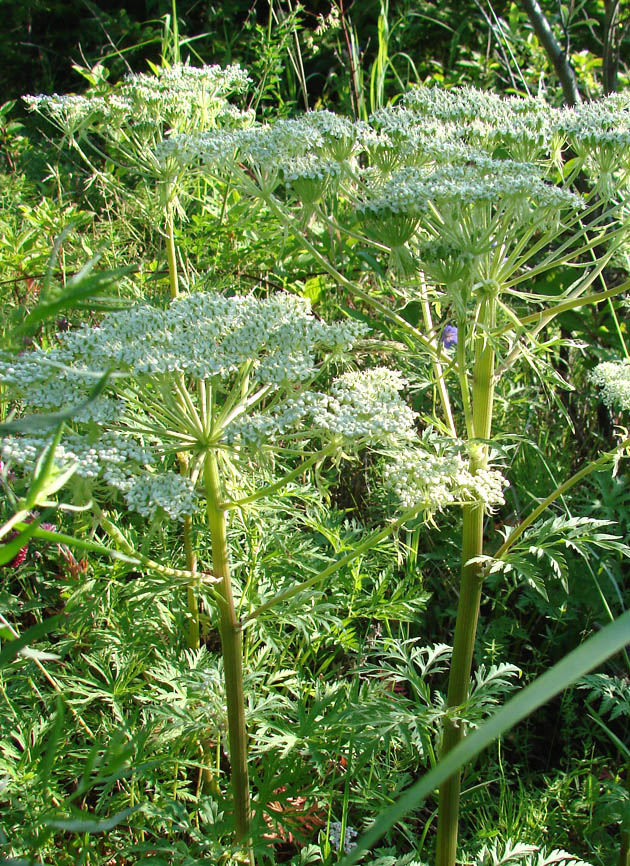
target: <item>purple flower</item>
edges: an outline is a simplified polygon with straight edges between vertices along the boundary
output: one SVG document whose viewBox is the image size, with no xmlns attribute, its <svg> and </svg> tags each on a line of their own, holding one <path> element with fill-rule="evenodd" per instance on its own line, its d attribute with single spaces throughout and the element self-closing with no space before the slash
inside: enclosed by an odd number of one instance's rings
<svg viewBox="0 0 630 866">
<path fill-rule="evenodd" d="M 26 559 L 28 551 L 28 544 L 19 550 L 15 557 L 8 562 L 4 563 L 4 567 L 6 567 L 14 569 L 21 565 Z M 19 533 L 13 530 L 6 537 L 6 542 L 2 542 L 2 546 L 18 537 Z"/>
<path fill-rule="evenodd" d="M 21 548 L 13 559 L 3 565 L 3 567 L 16 568 L 22 564 L 26 560 L 29 549 L 29 542 L 25 546 Z M 1 543 L 0 546 L 13 540 L 18 537 L 19 533 L 13 529 L 6 537 L 6 541 Z M 50 531 L 57 531 L 56 525 L 45 522 L 41 522 L 40 528 Z M 29 523 L 38 516 L 36 512 L 31 512 L 29 516 L 25 518 L 25 522 Z"/>
<path fill-rule="evenodd" d="M 446 325 L 442 333 L 441 340 L 444 349 L 449 350 L 457 345 L 458 335 L 458 330 L 456 326 L 450 325 Z"/>
</svg>

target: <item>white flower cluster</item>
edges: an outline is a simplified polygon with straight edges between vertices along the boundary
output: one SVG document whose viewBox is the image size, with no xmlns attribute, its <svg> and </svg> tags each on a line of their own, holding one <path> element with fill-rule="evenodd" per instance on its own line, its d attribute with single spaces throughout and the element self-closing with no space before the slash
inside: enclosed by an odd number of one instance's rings
<svg viewBox="0 0 630 866">
<path fill-rule="evenodd" d="M 339 162 L 322 158 L 313 153 L 293 158 L 282 165 L 282 173 L 285 181 L 299 200 L 306 205 L 313 204 L 321 198 L 332 180 L 339 177 L 341 171 Z"/>
<path fill-rule="evenodd" d="M 234 129 L 217 129 L 211 131 L 194 135 L 174 135 L 158 143 L 156 147 L 156 155 L 160 163 L 164 164 L 171 158 L 175 159 L 180 166 L 187 166 L 197 161 L 209 166 L 217 166 L 231 165 L 234 161 L 239 144 L 239 139 Z"/>
<path fill-rule="evenodd" d="M 153 517 L 160 508 L 174 520 L 193 513 L 194 505 L 194 493 L 191 483 L 177 474 L 171 472 L 157 473 L 144 469 L 155 461 L 151 451 L 132 439 L 108 430 L 92 441 L 89 437 L 73 433 L 67 434 L 55 450 L 55 462 L 60 471 L 74 467 L 76 476 L 92 480 L 101 477 L 110 486 L 122 493 L 128 507 L 144 516 Z M 30 469 L 52 440 L 52 435 L 9 437 L 2 441 L 0 452 L 4 461 Z"/>
<path fill-rule="evenodd" d="M 225 161 L 247 160 L 254 164 L 276 168 L 293 158 L 302 156 L 323 146 L 324 140 L 314 127 L 303 119 L 278 120 L 273 124 L 265 124 L 245 129 L 211 130 L 198 134 L 174 135 L 159 145 L 156 152 L 161 161 L 173 156 L 182 166 L 197 162 L 210 166 L 222 166 Z"/>
<path fill-rule="evenodd" d="M 442 453 L 421 448 L 410 448 L 384 467 L 385 484 L 392 489 L 404 509 L 421 506 L 428 512 L 432 513 L 452 504 L 480 502 L 489 508 L 505 503 L 503 489 L 509 484 L 499 471 L 494 469 L 480 470 L 473 474 L 468 469 L 467 460 L 458 453 Z"/>
<path fill-rule="evenodd" d="M 171 124 L 176 120 L 192 119 L 202 115 L 204 111 L 213 117 L 227 105 L 226 100 L 228 95 L 246 90 L 250 80 L 246 72 L 237 65 L 224 68 L 216 65 L 200 67 L 176 64 L 170 67 L 159 69 L 156 75 L 140 74 L 126 76 L 108 95 L 51 95 L 25 96 L 24 100 L 30 109 L 39 111 L 47 115 L 64 130 L 72 130 L 88 121 L 118 127 L 125 123 L 137 124 L 160 121 Z"/>
<path fill-rule="evenodd" d="M 104 370 L 112 374 L 104 393 L 71 420 L 76 430 L 67 434 L 54 455 L 60 467 L 76 466 L 76 475 L 93 480 L 99 477 L 123 495 L 129 507 L 148 517 L 161 510 L 173 518 L 192 513 L 193 491 L 189 482 L 160 468 L 162 454 L 184 447 L 206 448 L 210 437 L 214 446 L 259 445 L 290 430 L 299 430 L 306 440 L 324 434 L 336 439 L 388 441 L 411 430 L 414 416 L 397 394 L 404 384 L 398 375 L 385 370 L 348 374 L 333 382 L 332 397 L 309 390 L 323 357 L 345 353 L 368 328 L 352 319 L 330 325 L 313 317 L 308 300 L 284 294 L 262 298 L 195 293 L 172 301 L 167 310 L 141 305 L 107 315 L 97 328 L 85 326 L 59 335 L 55 346 L 47 351 L 37 349 L 0 363 L 0 381 L 27 410 L 56 409 L 83 402 Z M 31 467 L 52 437 L 44 435 L 8 437 L 2 444 L 3 460 Z M 184 396 L 184 382 L 195 384 Z M 261 395 L 267 402 L 261 409 Z"/>
<path fill-rule="evenodd" d="M 630 173 L 630 101 L 627 96 L 616 94 L 595 102 L 583 104 L 560 112 L 556 125 L 557 132 L 565 138 L 574 152 L 578 155 L 580 169 L 591 176 L 600 197 L 609 198 L 616 196 L 618 190 L 627 180 Z"/>
<path fill-rule="evenodd" d="M 350 120 L 327 111 L 317 111 L 292 119 L 281 119 L 272 124 L 263 124 L 242 129 L 210 130 L 199 134 L 175 135 L 160 144 L 156 150 L 158 157 L 162 161 L 172 156 L 183 166 L 198 162 L 211 167 L 220 167 L 233 160 L 246 161 L 253 165 L 274 168 L 291 164 L 295 159 L 307 156 L 315 164 L 317 159 L 326 166 L 331 160 L 340 163 L 352 154 L 362 127 Z"/>
<path fill-rule="evenodd" d="M 397 170 L 388 182 L 376 189 L 374 196 L 369 198 L 358 207 L 359 212 L 370 211 L 375 214 L 394 213 L 420 214 L 428 209 L 429 204 L 464 206 L 484 202 L 493 204 L 498 208 L 505 204 L 530 204 L 532 219 L 538 209 L 554 211 L 569 209 L 579 209 L 583 203 L 579 196 L 546 182 L 531 164 L 525 164 L 483 156 L 471 156 L 467 163 L 441 166 L 429 173 L 422 169 L 410 167 Z M 521 206 L 518 211 L 521 216 L 528 212 Z"/>
<path fill-rule="evenodd" d="M 476 120 L 490 123 L 516 116 L 540 116 L 548 112 L 548 106 L 541 100 L 531 97 L 505 97 L 490 91 L 485 91 L 471 87 L 461 87 L 449 89 L 439 87 L 417 86 L 406 93 L 403 98 L 403 105 L 419 115 L 451 122 L 464 122 Z"/>
<path fill-rule="evenodd" d="M 543 171 L 557 166 L 564 141 L 585 154 L 583 163 L 604 176 L 600 188 L 610 187 L 615 165 L 630 168 L 630 101 L 617 96 L 569 110 L 556 109 L 535 98 L 506 97 L 472 88 L 416 87 L 405 96 L 401 104 L 378 109 L 366 124 L 324 111 L 309 112 L 297 118 L 242 129 L 206 131 L 200 134 L 173 136 L 158 147 L 161 160 L 173 156 L 182 165 L 199 162 L 217 172 L 232 169 L 238 161 L 268 174 L 259 177 L 268 192 L 274 189 L 284 165 L 286 180 L 306 183 L 304 192 L 297 197 L 306 203 L 321 194 L 321 187 L 334 173 L 329 163 L 337 163 L 339 177 L 352 183 L 359 177 L 373 182 L 367 196 L 361 182 L 350 194 L 350 199 L 360 198 L 362 212 L 424 214 L 427 202 L 489 202 L 520 201 L 526 205 L 519 212 L 524 219 L 535 209 L 538 213 L 580 208 L 581 200 L 565 189 L 545 181 Z M 366 155 L 372 175 L 358 169 L 355 157 Z M 498 148 L 508 154 L 509 158 L 495 159 Z M 405 173 L 417 169 L 416 177 Z M 319 185 L 315 192 L 307 185 Z"/>
<path fill-rule="evenodd" d="M 398 445 L 415 437 L 414 423 L 417 416 L 406 404 L 399 394 L 406 384 L 397 372 L 383 367 L 368 370 L 347 372 L 333 381 L 328 394 L 306 391 L 284 401 L 280 409 L 272 412 L 255 413 L 231 423 L 226 436 L 231 445 L 237 439 L 248 445 L 258 445 L 272 436 L 280 436 L 288 430 L 302 429 L 306 436 L 318 435 L 325 439 L 343 440 L 344 444 L 356 447 L 367 442 L 383 445 Z"/>
<path fill-rule="evenodd" d="M 511 158 L 521 161 L 532 162 L 545 155 L 553 142 L 558 110 L 547 105 L 543 100 L 530 97 L 507 97 L 469 87 L 448 89 L 421 86 L 414 88 L 405 95 L 401 111 L 411 112 L 415 117 L 415 123 L 439 120 L 456 137 L 492 153 L 498 146 L 508 151 Z"/>
<path fill-rule="evenodd" d="M 251 413 L 232 422 L 226 430 L 225 439 L 230 446 L 236 442 L 240 442 L 248 446 L 259 446 L 270 439 L 278 437 L 289 430 L 294 430 L 299 427 L 304 428 L 303 422 L 311 412 L 314 406 L 321 400 L 321 396 L 311 391 L 302 391 L 295 397 L 290 397 L 282 401 L 281 408 L 275 411 L 257 412 Z"/>
<path fill-rule="evenodd" d="M 251 108 L 243 110 L 230 103 L 226 103 L 218 108 L 214 116 L 215 121 L 219 127 L 229 129 L 243 128 L 252 125 L 255 120 L 255 111 Z"/>
<path fill-rule="evenodd" d="M 568 138 L 571 145 L 579 152 L 604 145 L 609 145 L 621 151 L 630 145 L 630 98 L 624 94 L 614 94 L 592 102 L 584 102 L 574 108 L 566 108 L 558 112 L 554 129 Z"/>
<path fill-rule="evenodd" d="M 340 162 L 349 158 L 355 153 L 362 132 L 366 129 L 367 125 L 361 122 L 357 122 L 345 117 L 326 110 L 307 112 L 303 119 L 321 138 L 321 142 L 318 146 L 323 155 Z"/>
<path fill-rule="evenodd" d="M 23 99 L 29 109 L 45 114 L 58 126 L 65 132 L 73 132 L 91 118 L 102 115 L 106 104 L 105 100 L 100 97 L 86 97 L 81 95 L 71 94 L 62 95 L 52 94 L 53 95 L 24 96 Z M 111 108 L 117 112 L 126 112 L 127 108 L 126 104 L 117 99 L 112 98 Z"/>
<path fill-rule="evenodd" d="M 554 143 L 554 132 L 551 121 L 551 112 L 555 110 L 550 108 L 548 115 L 516 115 L 506 118 L 499 117 L 491 123 L 478 120 L 470 121 L 464 132 L 466 138 L 470 143 L 491 153 L 498 148 L 505 150 L 512 159 L 521 162 L 535 162 L 542 157 L 546 157 Z"/>
<path fill-rule="evenodd" d="M 296 157 L 282 164 L 282 170 L 285 181 L 289 182 L 293 181 L 306 179 L 311 180 L 320 181 L 340 175 L 339 163 L 330 160 L 326 160 L 321 158 L 314 154 L 307 154 L 307 155 Z"/>
<path fill-rule="evenodd" d="M 172 519 L 178 519 L 184 516 L 193 514 L 195 507 L 195 498 L 193 485 L 190 480 L 172 472 L 156 474 L 145 472 L 128 477 L 122 489 L 129 508 L 148 518 L 153 517 L 157 510 L 161 509 Z"/>
<path fill-rule="evenodd" d="M 105 432 L 92 442 L 88 436 L 69 433 L 57 447 L 55 454 L 55 461 L 62 470 L 76 464 L 76 474 L 85 478 L 95 478 L 105 470 L 110 471 L 112 479 L 121 480 L 120 468 L 131 465 L 144 465 L 152 462 L 152 455 L 150 451 L 132 439 L 113 432 Z M 32 436 L 8 437 L 2 441 L 2 460 L 11 461 L 24 466 L 32 466 L 52 438 L 52 434 L 48 435 L 43 434 Z"/>
<path fill-rule="evenodd" d="M 312 376 L 316 369 L 316 355 L 320 352 L 338 352 L 349 348 L 368 327 L 351 319 L 330 325 L 311 316 L 308 300 L 289 295 L 276 295 L 264 300 L 244 296 L 227 297 L 217 294 L 193 293 L 173 301 L 166 310 L 140 305 L 106 316 L 98 329 L 87 326 L 59 335 L 59 346 L 47 352 L 36 350 L 0 367 L 0 380 L 18 386 L 27 402 L 39 407 L 41 392 L 59 380 L 83 399 L 96 380 L 85 376 L 86 371 L 120 370 L 134 376 L 155 376 L 182 373 L 195 379 L 228 378 L 246 362 L 253 362 L 251 377 L 262 383 L 300 382 Z"/>
<path fill-rule="evenodd" d="M 630 99 L 625 94 L 615 94 L 568 109 L 555 108 L 536 98 L 505 97 L 494 93 L 466 87 L 449 89 L 421 86 L 414 88 L 405 95 L 401 106 L 377 112 L 372 119 L 385 130 L 405 128 L 411 130 L 420 123 L 441 121 L 450 136 L 481 148 L 491 155 L 498 147 L 507 151 L 512 159 L 533 163 L 541 159 L 554 161 L 563 143 L 567 142 L 582 159 L 584 165 L 596 177 L 601 173 L 608 176 L 616 169 L 629 167 L 630 129 Z M 607 176 L 604 183 L 597 181 L 601 191 L 608 180 Z"/>
<path fill-rule="evenodd" d="M 616 408 L 624 410 L 630 409 L 630 359 L 618 362 L 603 362 L 597 365 L 590 374 L 589 378 L 591 382 L 601 389 L 603 402 L 611 409 Z"/>
<path fill-rule="evenodd" d="M 405 387 L 405 382 L 397 372 L 384 368 L 377 368 L 369 370 L 347 372 L 333 382 L 329 394 L 322 397 L 319 405 L 313 406 L 311 413 L 313 425 L 326 431 L 328 435 L 339 436 L 351 441 L 366 439 L 381 444 L 396 443 L 413 438 L 416 415 L 404 402 L 398 393 Z"/>
</svg>

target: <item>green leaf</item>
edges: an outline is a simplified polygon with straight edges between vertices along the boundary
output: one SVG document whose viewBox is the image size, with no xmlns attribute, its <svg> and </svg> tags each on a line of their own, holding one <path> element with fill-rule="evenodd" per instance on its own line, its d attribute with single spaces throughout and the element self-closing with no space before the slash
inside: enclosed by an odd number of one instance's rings
<svg viewBox="0 0 630 866">
<path fill-rule="evenodd" d="M 84 817 L 73 819 L 66 819 L 48 820 L 45 822 L 48 826 L 77 833 L 96 833 L 109 831 L 115 827 L 142 807 L 136 806 L 127 808 L 115 814 L 108 819 L 98 820 L 91 817 Z"/>
<path fill-rule="evenodd" d="M 369 267 L 369 269 L 379 277 L 384 280 L 386 276 L 385 271 L 375 257 L 366 251 L 360 250 L 357 254 L 359 258 L 363 260 Z"/>
<path fill-rule="evenodd" d="M 9 663 L 15 659 L 22 649 L 52 631 L 58 626 L 62 619 L 62 615 L 55 615 L 27 629 L 23 634 L 7 643 L 0 652 L 0 669 L 7 667 Z"/>
<path fill-rule="evenodd" d="M 470 734 L 432 769 L 402 795 L 398 801 L 376 818 L 370 828 L 358 841 L 356 848 L 342 861 L 341 866 L 350 866 L 357 863 L 363 853 L 374 845 L 391 827 L 419 805 L 437 788 L 496 739 L 579 678 L 609 658 L 630 642 L 630 610 L 600 631 L 521 691 L 474 732 Z"/>
<path fill-rule="evenodd" d="M 417 301 L 411 301 L 399 310 L 399 315 L 416 328 L 421 321 L 422 317 L 422 304 Z"/>
<path fill-rule="evenodd" d="M 57 749 L 57 745 L 62 735 L 64 717 L 65 713 L 63 700 L 60 695 L 57 695 L 56 704 L 56 711 L 54 721 L 48 739 L 46 750 L 40 764 L 40 777 L 45 786 L 48 784 L 52 767 Z"/>
<path fill-rule="evenodd" d="M 12 337 L 20 336 L 30 333 L 44 320 L 55 316 L 62 311 L 68 309 L 88 309 L 92 311 L 102 310 L 109 311 L 126 308 L 128 303 L 117 298 L 99 297 L 101 293 L 117 284 L 122 277 L 132 273 L 136 267 L 131 265 L 93 274 L 91 272 L 99 257 L 94 257 L 81 270 L 66 282 L 66 291 L 58 295 L 51 301 L 41 303 L 27 316 L 22 324 L 14 330 Z"/>
<path fill-rule="evenodd" d="M 302 296 L 310 300 L 313 305 L 316 304 L 320 297 L 326 286 L 326 281 L 321 275 L 307 279 L 302 292 Z"/>
</svg>

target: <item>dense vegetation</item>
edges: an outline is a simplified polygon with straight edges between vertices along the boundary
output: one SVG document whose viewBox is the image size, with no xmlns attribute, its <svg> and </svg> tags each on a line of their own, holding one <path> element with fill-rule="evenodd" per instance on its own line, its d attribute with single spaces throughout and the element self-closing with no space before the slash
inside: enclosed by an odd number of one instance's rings
<svg viewBox="0 0 630 866">
<path fill-rule="evenodd" d="M 624 36 L 630 18 L 623 2 L 503 3 L 228 4 L 99 4 L 8 1 L 0 42 L 5 103 L 0 110 L 2 321 L 0 363 L 0 862 L 10 864 L 366 863 L 371 865 L 630 864 L 630 622 L 624 598 L 628 584 L 630 357 L 628 339 L 630 116 Z"/>
</svg>

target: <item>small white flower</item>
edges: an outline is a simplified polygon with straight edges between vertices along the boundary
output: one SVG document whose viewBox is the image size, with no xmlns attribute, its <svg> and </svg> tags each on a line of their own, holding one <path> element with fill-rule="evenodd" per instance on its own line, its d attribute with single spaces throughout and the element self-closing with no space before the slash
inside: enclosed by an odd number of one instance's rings
<svg viewBox="0 0 630 866">
<path fill-rule="evenodd" d="M 611 409 L 616 408 L 624 410 L 630 409 L 630 360 L 626 359 L 619 362 L 603 362 L 597 365 L 589 376 L 590 381 L 601 389 L 602 398 L 607 407 Z"/>
<path fill-rule="evenodd" d="M 422 506 L 427 513 L 433 513 L 453 504 L 480 502 L 489 508 L 505 503 L 503 489 L 509 484 L 497 469 L 486 469 L 471 473 L 468 468 L 468 461 L 461 453 L 453 452 L 451 442 L 448 451 L 442 451 L 439 447 L 429 450 L 431 443 L 428 439 L 421 447 L 413 447 L 401 452 L 391 463 L 385 465 L 384 472 L 385 483 L 396 496 L 404 509 Z"/>
</svg>

